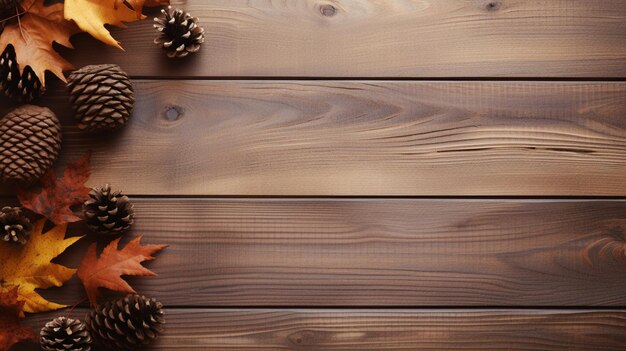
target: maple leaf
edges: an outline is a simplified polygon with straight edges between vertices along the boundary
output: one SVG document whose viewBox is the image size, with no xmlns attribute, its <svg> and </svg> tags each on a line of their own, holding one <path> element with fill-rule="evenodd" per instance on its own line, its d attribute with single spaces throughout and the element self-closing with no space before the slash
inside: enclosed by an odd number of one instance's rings
<svg viewBox="0 0 626 351">
<path fill-rule="evenodd" d="M 18 286 L 11 289 L 4 292 L 0 292 L 0 351 L 8 350 L 15 344 L 28 340 L 36 341 L 35 331 L 32 328 L 20 325 L 19 320 L 25 302 L 17 300 L 18 294 Z"/>
<path fill-rule="evenodd" d="M 135 291 L 126 281 L 122 279 L 121 275 L 144 276 L 156 276 L 156 274 L 141 265 L 141 262 L 147 261 L 155 259 L 153 255 L 167 247 L 167 245 L 146 245 L 142 246 L 140 242 L 142 235 L 129 242 L 123 249 L 118 250 L 118 245 L 120 238 L 115 240 L 105 247 L 99 258 L 96 254 L 96 243 L 92 244 L 88 249 L 78 269 L 77 275 L 82 282 L 84 286 L 91 304 L 95 306 L 100 293 L 98 289 L 102 287 L 115 291 L 127 293 L 135 293 Z"/>
<path fill-rule="evenodd" d="M 105 28 L 105 24 L 114 25 L 120 27 L 125 27 L 125 22 L 132 22 L 146 17 L 137 12 L 119 0 L 65 0 L 64 15 L 67 20 L 73 20 L 78 26 L 82 30 L 88 33 L 97 39 L 109 45 L 122 49 L 118 41 L 114 39 L 109 31 Z M 145 0 L 131 0 L 135 9 L 143 7 Z"/>
<path fill-rule="evenodd" d="M 90 189 L 84 186 L 91 173 L 90 161 L 91 153 L 90 152 L 74 163 L 68 164 L 65 170 L 62 178 L 57 179 L 54 170 L 50 169 L 41 179 L 41 188 L 38 193 L 30 189 L 17 188 L 17 195 L 22 206 L 46 217 L 56 224 L 80 221 L 82 219 L 73 213 L 71 207 L 81 204 L 87 200 Z"/>
<path fill-rule="evenodd" d="M 62 253 L 82 237 L 74 237 L 65 239 L 66 225 L 57 226 L 42 235 L 45 219 L 36 222 L 32 235 L 23 247 L 16 247 L 7 243 L 0 243 L 0 292 L 18 287 L 17 291 L 19 298 L 25 302 L 24 311 L 32 313 L 58 309 L 66 306 L 47 301 L 34 290 L 38 288 L 45 289 L 53 286 L 60 287 L 73 276 L 76 270 L 57 264 L 49 262 Z"/>
<path fill-rule="evenodd" d="M 77 26 L 63 18 L 63 4 L 59 3 L 44 7 L 44 0 L 24 0 L 23 7 L 27 9 L 27 13 L 23 15 L 18 23 L 5 27 L 4 31 L 0 37 L 0 53 L 10 44 L 14 47 L 21 74 L 26 66 L 30 66 L 44 87 L 45 85 L 45 71 L 49 71 L 65 82 L 63 71 L 73 69 L 72 65 L 58 54 L 52 46 L 53 41 L 69 48 L 73 48 L 69 38 L 78 31 Z"/>
</svg>

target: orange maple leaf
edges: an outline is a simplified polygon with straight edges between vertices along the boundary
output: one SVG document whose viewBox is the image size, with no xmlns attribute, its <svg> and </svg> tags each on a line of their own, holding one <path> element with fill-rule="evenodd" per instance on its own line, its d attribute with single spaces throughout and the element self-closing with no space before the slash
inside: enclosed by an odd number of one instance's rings
<svg viewBox="0 0 626 351">
<path fill-rule="evenodd" d="M 14 287 L 14 288 L 5 292 L 0 292 L 0 351 L 4 351 L 8 350 L 14 345 L 21 342 L 29 340 L 36 341 L 35 331 L 32 328 L 20 325 L 19 321 L 19 317 L 22 313 L 24 302 L 17 300 L 18 294 L 18 287 Z"/>
<path fill-rule="evenodd" d="M 57 179 L 54 170 L 50 169 L 41 179 L 41 188 L 39 192 L 29 189 L 17 188 L 17 195 L 22 206 L 46 217 L 57 225 L 67 223 L 79 221 L 82 219 L 74 214 L 71 207 L 81 204 L 87 200 L 90 189 L 84 186 L 91 173 L 90 160 L 91 154 L 89 151 L 86 155 L 74 163 L 67 165 L 62 178 Z"/>
<path fill-rule="evenodd" d="M 0 38 L 0 53 L 10 44 L 14 47 L 17 61 L 22 74 L 26 66 L 30 66 L 44 87 L 45 85 L 45 71 L 49 71 L 65 82 L 63 71 L 73 69 L 72 65 L 58 54 L 52 46 L 53 41 L 68 48 L 73 48 L 69 38 L 74 34 L 78 32 L 78 28 L 72 23 L 63 19 L 64 5 L 59 3 L 44 7 L 44 0 L 23 0 L 23 6 L 28 12 L 21 17 L 19 22 L 6 27 Z"/>
<path fill-rule="evenodd" d="M 118 250 L 119 238 L 115 240 L 105 247 L 99 258 L 97 256 L 95 243 L 90 246 L 78 269 L 77 274 L 84 286 L 91 304 L 95 306 L 100 293 L 98 289 L 102 287 L 115 291 L 127 293 L 135 293 L 135 291 L 126 281 L 122 279 L 121 275 L 142 276 L 156 276 L 156 274 L 141 265 L 141 262 L 147 261 L 155 259 L 153 255 L 167 247 L 167 245 L 146 245 L 142 246 L 140 242 L 142 235 L 129 242 L 123 249 Z"/>
</svg>

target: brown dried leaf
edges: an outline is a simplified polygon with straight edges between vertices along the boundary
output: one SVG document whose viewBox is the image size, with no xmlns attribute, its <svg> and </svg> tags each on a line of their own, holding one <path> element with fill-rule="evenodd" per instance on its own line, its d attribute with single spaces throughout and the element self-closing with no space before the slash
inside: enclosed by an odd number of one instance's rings
<svg viewBox="0 0 626 351">
<path fill-rule="evenodd" d="M 125 281 L 121 277 L 122 275 L 143 276 L 155 276 L 156 274 L 141 265 L 141 262 L 147 261 L 155 259 L 153 255 L 165 248 L 168 245 L 140 245 L 141 235 L 130 242 L 122 249 L 118 250 L 119 238 L 110 243 L 103 251 L 98 258 L 96 254 L 96 245 L 95 243 L 90 246 L 78 269 L 77 274 L 85 288 L 89 299 L 92 305 L 96 305 L 99 294 L 100 296 L 99 288 L 106 288 L 115 291 L 127 293 L 135 293 L 134 289 Z"/>
<path fill-rule="evenodd" d="M 69 48 L 73 48 L 69 38 L 74 34 L 78 32 L 78 28 L 72 23 L 63 18 L 64 5 L 59 3 L 44 7 L 44 0 L 24 0 L 23 7 L 29 11 L 20 18 L 20 22 L 7 26 L 0 37 L 0 53 L 10 44 L 14 47 L 21 74 L 26 66 L 30 66 L 41 82 L 45 87 L 45 71 L 49 71 L 65 82 L 63 71 L 74 68 L 71 64 L 63 58 L 54 50 L 52 43 L 55 42 Z"/>
<path fill-rule="evenodd" d="M 0 290 L 0 351 L 4 351 L 8 350 L 14 345 L 26 340 L 36 340 L 35 332 L 32 328 L 20 325 L 19 321 L 19 317 L 22 313 L 24 302 L 17 300 L 18 294 L 18 287 L 2 292 Z"/>
<path fill-rule="evenodd" d="M 50 170 L 42 177 L 41 181 L 42 189 L 37 192 L 30 189 L 17 188 L 17 195 L 22 206 L 44 216 L 56 224 L 61 224 L 79 221 L 82 219 L 75 215 L 71 208 L 73 206 L 79 205 L 88 199 L 89 188 L 84 185 L 88 179 L 91 173 L 91 169 L 90 162 L 91 154 L 90 152 L 74 163 L 67 165 L 62 178 L 56 178 L 54 170 Z"/>
</svg>

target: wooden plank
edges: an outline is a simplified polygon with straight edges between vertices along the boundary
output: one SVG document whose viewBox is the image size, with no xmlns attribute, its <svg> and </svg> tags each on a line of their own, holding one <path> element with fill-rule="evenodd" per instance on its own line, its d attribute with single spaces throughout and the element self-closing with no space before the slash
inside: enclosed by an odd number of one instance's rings
<svg viewBox="0 0 626 351">
<path fill-rule="evenodd" d="M 549 1 L 541 0 L 424 0 L 418 1 L 398 0 L 267 1 L 230 0 L 172 0 L 201 19 L 201 24 L 206 30 L 206 41 L 200 53 L 185 62 L 170 60 L 152 42 L 156 35 L 150 19 L 113 34 L 122 42 L 126 52 L 97 43 L 86 35 L 75 39 L 77 50 L 62 50 L 78 66 L 96 63 L 117 63 L 134 76 L 182 77 L 239 76 L 310 77 L 626 77 L 626 34 L 623 27 L 626 20 L 626 2 L 619 0 L 592 1 L 582 0 Z"/>
<path fill-rule="evenodd" d="M 166 314 L 166 331 L 151 350 L 225 350 L 399 350 L 452 350 L 475 351 L 491 350 L 530 351 L 540 350 L 551 351 L 621 351 L 626 343 L 626 313 L 622 310 L 596 311 L 582 311 L 560 310 L 553 311 L 521 310 L 317 310 L 290 309 L 286 310 L 261 309 L 246 310 L 167 309 Z M 26 323 L 39 328 L 52 318 L 53 313 L 29 317 Z M 74 315 L 83 316 L 85 310 L 75 311 Z"/>
<path fill-rule="evenodd" d="M 170 244 L 149 267 L 159 274 L 158 278 L 131 278 L 132 284 L 142 293 L 158 296 L 169 306 L 513 306 L 626 306 L 626 266 L 624 262 L 624 245 L 626 234 L 626 201 L 460 200 L 354 199 L 136 199 L 137 222 L 133 233 L 144 234 L 145 243 Z M 41 291 L 50 299 L 72 305 L 85 296 L 75 280 L 68 288 Z M 75 267 L 85 251 L 83 247 L 74 248 L 64 263 Z M 84 233 L 79 227 L 70 234 Z"/>
<path fill-rule="evenodd" d="M 131 125 L 118 134 L 92 136 L 67 127 L 62 160 L 76 159 L 88 149 L 94 149 L 94 170 L 91 185 L 114 183 L 131 194 L 154 195 L 541 195 L 590 195 L 625 196 L 626 190 L 626 83 L 566 82 L 422 82 L 287 81 L 136 81 L 137 103 Z M 51 106 L 66 120 L 72 119 L 65 92 L 55 89 L 43 103 Z"/>
</svg>

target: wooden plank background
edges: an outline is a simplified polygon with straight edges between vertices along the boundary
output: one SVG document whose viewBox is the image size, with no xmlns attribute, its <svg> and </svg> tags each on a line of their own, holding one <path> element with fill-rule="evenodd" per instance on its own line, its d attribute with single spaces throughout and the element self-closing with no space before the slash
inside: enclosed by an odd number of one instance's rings
<svg viewBox="0 0 626 351">
<path fill-rule="evenodd" d="M 159 277 L 129 279 L 139 292 L 161 299 L 167 306 L 168 330 L 154 350 L 622 350 L 626 342 L 626 119 L 626 1 L 544 0 L 173 0 L 202 20 L 208 39 L 199 54 L 184 61 L 168 60 L 152 43 L 154 33 L 148 20 L 115 32 L 127 51 L 121 53 L 80 34 L 73 40 L 78 50 L 60 49 L 74 64 L 117 63 L 133 76 L 137 100 L 131 123 L 120 133 L 94 136 L 77 131 L 64 87 L 54 82 L 40 104 L 53 108 L 64 124 L 63 152 L 57 167 L 93 148 L 93 173 L 89 186 L 109 183 L 133 196 L 138 220 L 129 236 L 144 234 L 146 243 L 171 245 L 148 265 Z M 75 278 L 64 287 L 40 292 L 54 301 L 74 305 L 85 295 Z M 92 236 L 57 261 L 75 268 Z M 39 329 L 54 313 L 27 317 L 26 322 Z M 1 203 L 14 205 L 13 188 L 0 187 Z M 0 99 L 1 115 L 14 107 L 5 99 Z M 83 235 L 87 228 L 74 224 L 69 234 Z M 81 317 L 87 311 L 84 304 L 71 314 Z"/>
<path fill-rule="evenodd" d="M 45 102 L 61 115 L 67 125 L 63 156 L 64 160 L 79 158 L 87 149 L 94 149 L 94 170 L 90 185 L 106 183 L 118 184 L 128 193 L 138 195 L 375 195 L 379 196 L 394 195 L 491 195 L 626 196 L 626 117 L 626 83 L 566 82 L 471 82 L 280 81 L 154 81 L 138 80 L 136 112 L 128 128 L 113 136 L 97 137 L 79 132 L 74 126 L 66 93 L 62 88 L 53 89 Z"/>
<path fill-rule="evenodd" d="M 479 310 L 475 311 L 457 310 L 358 310 L 228 309 L 169 309 L 165 311 L 168 322 L 164 336 L 150 350 L 212 350 L 220 351 L 243 350 L 372 350 L 457 350 L 482 351 L 486 349 L 517 351 L 553 350 L 582 351 L 622 351 L 626 334 L 626 312 L 613 310 L 601 311 L 593 310 L 583 311 L 561 310 L 552 311 L 530 310 Z M 51 317 L 49 313 L 28 320 L 35 325 L 42 325 Z M 80 309 L 72 313 L 78 316 L 86 314 L 85 310 Z"/>
<path fill-rule="evenodd" d="M 625 306 L 626 302 L 625 260 L 623 256 L 626 201 L 500 200 L 317 199 L 135 199 L 137 218 L 134 233 L 143 235 L 146 243 L 166 243 L 170 245 L 157 260 L 148 264 L 160 277 L 134 279 L 134 285 L 141 291 L 155 292 L 166 305 L 202 307 L 247 306 L 517 306 Z M 83 297 L 83 292 L 76 279 L 72 288 L 41 292 L 53 300 L 72 305 Z M 82 234 L 86 228 L 72 227 L 70 234 Z M 75 256 L 69 256 L 64 263 L 75 267 Z"/>
<path fill-rule="evenodd" d="M 154 35 L 150 21 L 146 21 L 116 35 L 126 49 L 126 53 L 107 49 L 100 44 L 87 54 L 82 50 L 69 53 L 77 65 L 117 62 L 133 76 L 186 78 L 211 77 L 531 77 L 625 77 L 626 35 L 623 30 L 626 19 L 626 3 L 621 0 L 588 1 L 584 0 L 275 0 L 188 0 L 179 2 L 195 16 L 199 17 L 207 35 L 207 45 L 199 54 L 184 64 L 166 59 L 152 43 Z M 75 46 L 93 45 L 85 35 Z"/>
</svg>

